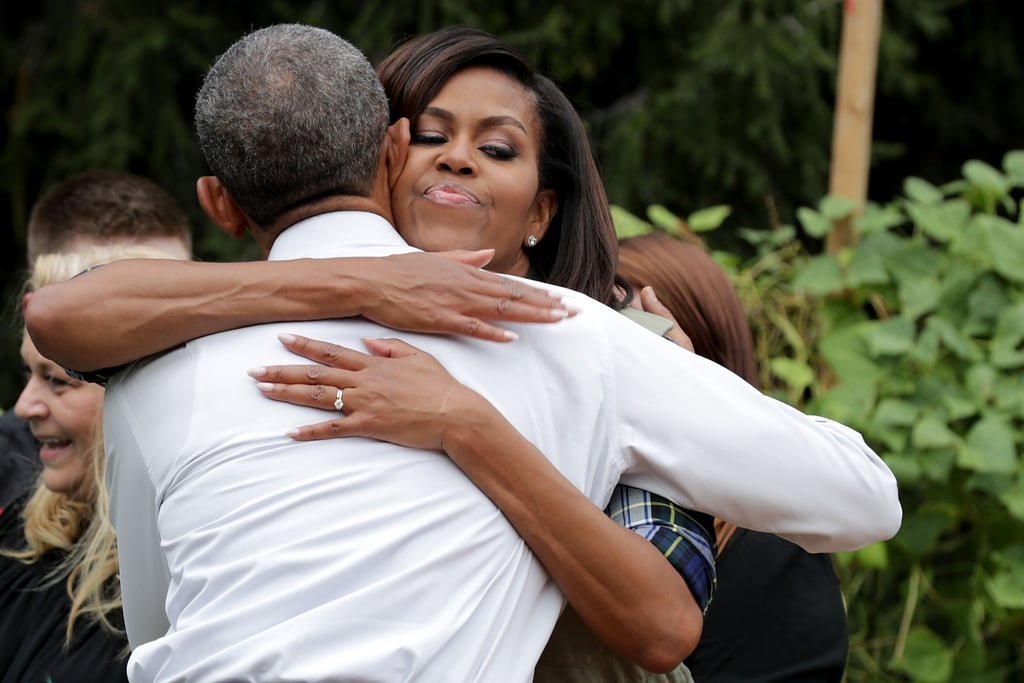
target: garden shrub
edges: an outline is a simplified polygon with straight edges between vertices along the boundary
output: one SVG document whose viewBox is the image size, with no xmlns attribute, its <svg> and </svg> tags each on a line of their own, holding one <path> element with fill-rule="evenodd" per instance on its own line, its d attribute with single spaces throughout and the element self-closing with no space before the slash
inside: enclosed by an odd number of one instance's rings
<svg viewBox="0 0 1024 683">
<path fill-rule="evenodd" d="M 754 257 L 714 254 L 733 279 L 749 314 L 766 391 L 811 413 L 829 416 L 858 429 L 897 475 L 904 514 L 902 529 L 892 540 L 836 557 L 848 606 L 851 646 L 847 678 L 851 683 L 895 681 L 981 683 L 1023 679 L 1024 673 L 1024 437 L 1024 207 L 1019 199 L 1024 183 L 1024 151 L 1007 153 L 999 170 L 976 160 L 965 163 L 962 178 L 938 187 L 918 178 L 905 179 L 902 195 L 885 204 L 869 203 L 857 214 L 853 203 L 834 196 L 796 212 L 803 242 L 792 225 L 740 232 L 756 251 Z M 684 235 L 694 226 L 654 209 L 646 222 L 616 210 L 617 224 L 633 234 L 657 228 Z M 859 240 L 835 253 L 812 253 L 805 243 L 824 239 L 836 221 L 851 219 Z"/>
</svg>

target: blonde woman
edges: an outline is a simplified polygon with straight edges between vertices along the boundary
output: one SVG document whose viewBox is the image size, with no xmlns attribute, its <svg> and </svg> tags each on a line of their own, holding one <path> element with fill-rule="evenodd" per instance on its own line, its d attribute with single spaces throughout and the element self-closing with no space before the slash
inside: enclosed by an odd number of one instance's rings
<svg viewBox="0 0 1024 683">
<path fill-rule="evenodd" d="M 14 409 L 28 423 L 40 445 L 38 456 L 42 467 L 36 486 L 13 503 L 0 518 L 0 683 L 19 682 L 77 683 L 125 681 L 127 644 L 123 631 L 115 536 L 107 515 L 108 501 L 103 482 L 102 387 L 72 379 L 62 368 L 39 354 L 27 333 L 20 347 L 27 381 Z M 108 245 L 68 254 L 45 254 L 37 259 L 27 288 L 31 290 L 69 278 L 92 266 L 125 257 L 169 258 L 162 252 L 148 247 Z"/>
</svg>

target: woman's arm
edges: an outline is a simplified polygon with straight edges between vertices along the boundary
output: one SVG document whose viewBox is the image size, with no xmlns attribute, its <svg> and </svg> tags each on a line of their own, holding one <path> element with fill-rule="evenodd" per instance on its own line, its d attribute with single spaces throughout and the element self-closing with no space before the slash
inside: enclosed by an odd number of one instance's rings
<svg viewBox="0 0 1024 683">
<path fill-rule="evenodd" d="M 95 268 L 71 280 L 41 288 L 25 302 L 26 327 L 42 354 L 66 367 L 84 371 L 117 366 L 211 333 L 266 322 L 363 316 L 392 328 L 423 332 L 460 334 L 495 341 L 512 341 L 514 335 L 488 321 L 553 322 L 570 314 L 560 300 L 547 292 L 479 269 L 489 261 L 493 250 L 459 251 L 431 254 L 416 252 L 379 258 L 343 258 L 233 263 L 206 263 L 169 260 L 125 260 Z"/>
<path fill-rule="evenodd" d="M 483 397 L 454 380 L 433 357 L 397 340 L 366 340 L 367 347 L 380 358 L 300 337 L 283 337 L 285 346 L 304 357 L 329 365 L 258 368 L 251 372 L 268 398 L 330 409 L 336 394 L 323 388 L 342 386 L 345 417 L 294 431 L 293 438 L 310 439 L 343 436 L 366 436 L 414 447 L 442 450 L 499 507 L 551 575 L 585 623 L 603 643 L 625 657 L 652 671 L 667 672 L 688 656 L 699 640 L 703 623 L 701 611 L 683 579 L 655 546 L 629 529 L 614 522 L 577 489 Z"/>
</svg>

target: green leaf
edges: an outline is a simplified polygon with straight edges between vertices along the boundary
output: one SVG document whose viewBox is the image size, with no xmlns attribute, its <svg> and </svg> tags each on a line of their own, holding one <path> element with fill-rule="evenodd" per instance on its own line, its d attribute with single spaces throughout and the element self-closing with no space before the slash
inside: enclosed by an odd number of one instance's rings
<svg viewBox="0 0 1024 683">
<path fill-rule="evenodd" d="M 867 422 L 876 400 L 877 395 L 876 388 L 873 384 L 861 381 L 845 382 L 818 396 L 815 400 L 812 413 L 826 415 L 844 424 L 861 424 Z"/>
<path fill-rule="evenodd" d="M 790 389 L 801 392 L 813 383 L 815 376 L 814 370 L 805 363 L 789 358 L 779 357 L 770 359 L 769 365 L 772 374 L 782 380 Z"/>
<path fill-rule="evenodd" d="M 952 679 L 954 658 L 953 652 L 934 632 L 923 626 L 915 626 L 909 632 L 902 656 L 891 663 L 892 668 L 908 674 L 915 683 L 945 683 Z"/>
<path fill-rule="evenodd" d="M 903 192 L 906 197 L 916 202 L 924 204 L 936 204 L 942 201 L 944 196 L 941 190 L 940 190 L 932 184 L 920 178 L 911 176 L 905 179 L 903 186 Z"/>
<path fill-rule="evenodd" d="M 1018 304 L 1007 308 L 1000 314 L 995 327 L 995 332 L 990 345 L 990 358 L 994 366 L 1001 369 L 1010 369 L 1017 368 L 1024 364 L 1024 304 Z"/>
<path fill-rule="evenodd" d="M 611 205 L 610 209 L 617 236 L 620 239 L 649 234 L 655 230 L 652 225 L 635 216 L 624 209 L 615 205 Z"/>
<path fill-rule="evenodd" d="M 834 222 L 844 219 L 852 215 L 857 207 L 857 202 L 849 198 L 836 195 L 827 195 L 821 201 L 819 205 L 819 210 L 829 221 Z"/>
<path fill-rule="evenodd" d="M 920 464 L 916 458 L 904 455 L 887 454 L 883 458 L 898 482 L 902 485 L 910 484 L 919 480 L 924 474 Z"/>
<path fill-rule="evenodd" d="M 987 230 L 987 243 L 994 270 L 1008 280 L 1017 283 L 1024 283 L 1024 228 L 998 216 L 979 216 L 976 217 Z"/>
<path fill-rule="evenodd" d="M 945 484 L 948 480 L 956 458 L 954 450 L 947 448 L 931 449 L 920 453 L 918 459 L 922 474 L 931 481 Z"/>
<path fill-rule="evenodd" d="M 853 225 L 856 230 L 863 235 L 867 235 L 883 233 L 904 223 L 907 219 L 897 206 L 889 206 L 881 207 L 873 202 L 868 202 L 861 213 L 854 218 Z"/>
<path fill-rule="evenodd" d="M 1016 563 L 994 575 L 987 583 L 986 587 L 994 602 L 999 606 L 1010 609 L 1024 609 L 1024 563 Z"/>
<path fill-rule="evenodd" d="M 958 438 L 955 433 L 950 430 L 944 420 L 934 413 L 927 413 L 914 426 L 911 438 L 911 443 L 914 448 L 922 449 L 950 447 L 958 444 Z"/>
<path fill-rule="evenodd" d="M 964 376 L 964 384 L 977 404 L 989 403 L 994 395 L 998 374 L 995 368 L 988 364 L 978 363 L 969 367 Z"/>
<path fill-rule="evenodd" d="M 1008 284 L 1000 278 L 990 273 L 984 275 L 977 279 L 966 298 L 966 311 L 962 328 L 965 334 L 975 337 L 987 338 L 993 334 L 997 319 L 1010 304 L 1007 294 Z"/>
<path fill-rule="evenodd" d="M 1007 153 L 1003 159 L 1003 168 L 1010 180 L 1018 187 L 1024 186 L 1024 150 L 1015 150 Z"/>
<path fill-rule="evenodd" d="M 842 328 L 823 336 L 819 341 L 819 349 L 826 360 L 843 384 L 854 383 L 876 383 L 887 375 L 887 370 L 869 356 L 863 332 L 866 326 L 872 324 L 868 322 L 853 326 Z"/>
<path fill-rule="evenodd" d="M 902 281 L 899 291 L 902 314 L 909 319 L 915 320 L 937 308 L 942 292 L 942 288 L 938 279 L 934 277 L 923 277 L 919 279 Z"/>
<path fill-rule="evenodd" d="M 824 238 L 830 231 L 833 223 L 824 215 L 807 207 L 800 207 L 796 212 L 797 219 L 806 234 L 815 238 Z"/>
<path fill-rule="evenodd" d="M 822 254 L 810 259 L 799 269 L 792 282 L 793 288 L 799 291 L 804 291 L 814 294 L 823 295 L 843 289 L 843 275 L 838 260 L 832 254 Z"/>
<path fill-rule="evenodd" d="M 1024 415 L 1024 378 L 1018 373 L 1011 375 L 1002 374 L 997 377 L 994 404 L 996 408 L 1008 414 Z"/>
<path fill-rule="evenodd" d="M 969 160 L 963 166 L 963 174 L 967 181 L 973 185 L 980 187 L 997 195 L 1003 195 L 1008 189 L 1008 182 L 1005 175 L 987 163 L 977 160 Z"/>
<path fill-rule="evenodd" d="M 1006 507 L 1008 512 L 1018 520 L 1024 521 L 1024 488 L 1019 481 L 1014 486 L 1001 493 L 999 497 L 1000 502 Z"/>
<path fill-rule="evenodd" d="M 732 209 L 726 205 L 715 205 L 698 210 L 689 215 L 687 219 L 687 225 L 692 231 L 700 233 L 717 229 L 731 213 Z"/>
<path fill-rule="evenodd" d="M 1017 461 L 1015 443 L 1015 431 L 1006 419 L 991 412 L 976 422 L 968 432 L 957 460 L 959 466 L 973 471 L 1003 474 L 1011 474 L 1017 469 Z"/>
<path fill-rule="evenodd" d="M 971 362 L 982 361 L 983 355 L 977 343 L 961 334 L 960 330 L 948 320 L 938 315 L 933 315 L 926 320 L 926 328 L 932 329 L 938 333 L 944 346 L 954 353 L 959 359 Z"/>
<path fill-rule="evenodd" d="M 647 212 L 648 218 L 654 226 L 664 232 L 674 236 L 681 236 L 681 230 L 682 220 L 665 207 L 657 204 L 648 207 Z"/>
<path fill-rule="evenodd" d="M 918 228 L 931 238 L 944 243 L 949 241 L 963 230 L 970 217 L 970 206 L 965 200 L 955 199 L 939 204 L 912 204 L 907 207 L 908 214 Z"/>
<path fill-rule="evenodd" d="M 904 242 L 899 249 L 893 249 L 886 254 L 886 265 L 897 282 L 902 283 L 928 277 L 935 277 L 941 275 L 945 269 L 947 258 L 941 251 L 929 248 L 923 244 Z"/>
<path fill-rule="evenodd" d="M 887 284 L 890 280 L 889 273 L 885 266 L 883 255 L 873 251 L 855 248 L 852 253 L 847 269 L 847 276 L 850 286 L 855 287 Z"/>
<path fill-rule="evenodd" d="M 879 570 L 883 570 L 887 569 L 889 564 L 887 547 L 884 542 L 872 544 L 858 550 L 853 553 L 855 559 L 860 566 L 870 569 Z"/>
<path fill-rule="evenodd" d="M 876 409 L 874 417 L 875 422 L 883 425 L 902 426 L 910 427 L 914 424 L 920 413 L 919 407 L 908 401 L 895 398 L 887 398 L 880 401 Z"/>
<path fill-rule="evenodd" d="M 946 507 L 931 506 L 914 511 L 906 511 L 900 530 L 894 540 L 912 556 L 920 558 L 934 551 L 942 534 L 953 527 L 956 522 L 956 512 Z"/>
<path fill-rule="evenodd" d="M 868 350 L 872 357 L 885 356 L 896 356 L 906 354 L 914 343 L 915 331 L 913 323 L 905 318 L 899 317 L 869 324 L 864 333 L 868 346 Z"/>
</svg>

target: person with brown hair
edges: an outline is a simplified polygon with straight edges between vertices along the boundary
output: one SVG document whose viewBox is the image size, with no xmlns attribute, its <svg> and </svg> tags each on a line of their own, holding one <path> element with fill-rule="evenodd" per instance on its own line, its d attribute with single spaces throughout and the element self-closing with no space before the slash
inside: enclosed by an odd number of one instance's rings
<svg viewBox="0 0 1024 683">
<path fill-rule="evenodd" d="M 151 180 L 129 172 L 105 169 L 92 169 L 71 176 L 50 189 L 35 203 L 30 214 L 27 233 L 28 260 L 32 264 L 40 254 L 72 252 L 93 245 L 120 244 L 136 244 L 152 246 L 181 259 L 190 259 L 192 243 L 190 228 L 184 213 L 174 198 L 165 190 Z"/>
<path fill-rule="evenodd" d="M 697 648 L 685 660 L 696 681 L 707 683 L 754 681 L 761 683 L 788 683 L 794 681 L 841 682 L 848 652 L 847 620 L 840 585 L 830 554 L 809 552 L 775 535 L 741 528 L 716 518 L 718 592 L 706 612 L 703 631 Z M 658 233 L 621 240 L 617 273 L 636 288 L 650 287 L 690 338 L 695 352 L 729 369 L 757 388 L 759 383 L 754 344 L 744 308 L 728 275 L 701 246 Z"/>
</svg>

